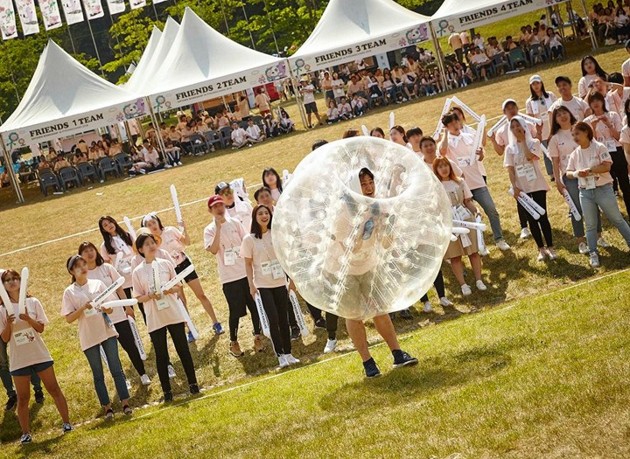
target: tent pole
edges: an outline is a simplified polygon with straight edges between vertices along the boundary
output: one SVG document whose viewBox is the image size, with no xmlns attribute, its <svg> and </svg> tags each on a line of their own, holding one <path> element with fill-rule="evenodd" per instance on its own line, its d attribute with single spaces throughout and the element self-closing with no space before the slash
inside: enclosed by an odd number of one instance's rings
<svg viewBox="0 0 630 459">
<path fill-rule="evenodd" d="M 73 54 L 76 54 L 76 51 L 74 42 L 73 37 L 71 31 L 71 26 L 69 25 L 67 25 L 67 29 L 71 44 L 72 50 L 73 50 Z"/>
<path fill-rule="evenodd" d="M 95 51 L 97 59 L 99 63 L 99 70 L 101 74 L 102 77 L 105 78 L 105 76 L 102 69 L 103 63 L 102 63 L 98 49 L 93 31 L 90 23 L 90 19 L 88 17 L 87 20 L 88 27 L 91 37 Z"/>
<path fill-rule="evenodd" d="M 163 157 L 166 155 L 165 150 L 165 145 L 162 138 L 159 125 L 154 111 L 151 102 L 150 97 L 147 96 L 145 99 L 150 111 L 150 116 L 155 130 L 158 143 L 158 146 Z"/>
<path fill-rule="evenodd" d="M 438 67 L 440 71 L 444 91 L 447 91 L 447 85 L 448 81 L 447 80 L 443 58 L 443 54 L 440 47 L 439 42 L 435 33 L 432 22 L 429 22 L 429 28 L 431 35 L 434 47 L 435 48 L 438 61 Z"/>
<path fill-rule="evenodd" d="M 13 168 L 13 165 L 11 157 L 8 152 L 3 138 L 0 133 L 0 141 L 2 144 L 2 148 L 5 160 L 5 168 L 7 169 L 11 182 L 20 204 L 24 203 L 25 201 L 18 179 Z"/>
<path fill-rule="evenodd" d="M 580 0 L 586 19 L 587 26 L 589 31 L 590 39 L 591 37 L 592 47 L 595 51 L 598 47 L 598 45 L 594 30 L 590 19 L 588 15 L 588 10 L 586 6 L 585 0 Z M 572 8 L 571 11 L 573 11 Z"/>
<path fill-rule="evenodd" d="M 291 79 L 291 83 L 293 87 L 296 102 L 304 128 L 308 131 L 308 127 L 305 113 L 304 112 L 304 108 L 302 104 L 298 86 L 293 70 L 291 67 L 290 62 L 286 59 L 286 64 L 289 69 Z"/>
</svg>

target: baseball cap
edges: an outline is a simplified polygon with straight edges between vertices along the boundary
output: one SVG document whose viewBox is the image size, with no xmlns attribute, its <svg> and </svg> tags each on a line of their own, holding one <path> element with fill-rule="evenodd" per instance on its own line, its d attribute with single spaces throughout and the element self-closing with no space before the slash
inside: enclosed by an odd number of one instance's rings
<svg viewBox="0 0 630 459">
<path fill-rule="evenodd" d="M 507 99 L 503 102 L 502 107 L 502 111 L 506 111 L 505 110 L 508 104 L 512 103 L 516 105 L 516 101 L 513 99 Z"/>
<path fill-rule="evenodd" d="M 220 183 L 216 185 L 215 190 L 215 194 L 218 195 L 223 191 L 231 187 L 230 186 L 228 183 L 224 182 L 220 182 Z"/>
<path fill-rule="evenodd" d="M 530 85 L 536 82 L 542 83 L 542 78 L 538 75 L 534 75 L 530 77 L 529 82 Z"/>
<path fill-rule="evenodd" d="M 217 195 L 213 195 L 215 196 L 211 196 L 208 201 L 208 208 L 210 209 L 216 204 L 224 204 L 224 201 L 221 196 Z"/>
</svg>

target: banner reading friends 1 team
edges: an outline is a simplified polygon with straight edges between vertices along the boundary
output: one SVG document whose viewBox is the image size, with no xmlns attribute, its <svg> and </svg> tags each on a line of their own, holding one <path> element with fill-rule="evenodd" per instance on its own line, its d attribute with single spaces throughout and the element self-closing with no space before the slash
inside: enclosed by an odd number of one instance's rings
<svg viewBox="0 0 630 459">
<path fill-rule="evenodd" d="M 436 33 L 440 37 L 447 36 L 454 32 L 459 32 L 485 25 L 504 19 L 537 10 L 552 7 L 558 4 L 564 3 L 569 0 L 508 0 L 503 2 L 498 2 L 494 5 L 469 10 L 464 13 L 458 13 L 451 16 L 447 16 L 433 21 Z M 470 3 L 474 6 L 474 2 Z"/>
<path fill-rule="evenodd" d="M 382 37 L 378 38 L 372 38 L 369 40 L 315 54 L 315 53 L 289 59 L 296 76 L 301 76 L 316 71 L 320 70 L 368 56 L 372 56 L 394 50 L 416 45 L 429 40 L 429 29 L 428 24 L 419 24 L 418 26 Z"/>
<path fill-rule="evenodd" d="M 13 131 L 2 132 L 3 139 L 9 151 L 36 143 L 62 138 L 75 134 L 92 131 L 103 127 L 115 125 L 120 122 L 147 115 L 149 111 L 144 99 L 140 98 L 125 104 L 120 104 L 104 109 L 81 114 L 73 117 L 62 118 L 55 122 L 51 123 L 36 125 Z"/>
<path fill-rule="evenodd" d="M 149 97 L 156 113 L 160 113 L 183 106 L 208 100 L 270 83 L 280 82 L 289 77 L 288 67 L 284 60 L 274 64 L 207 81 L 202 83 L 185 86 L 175 91 L 161 93 Z"/>
</svg>

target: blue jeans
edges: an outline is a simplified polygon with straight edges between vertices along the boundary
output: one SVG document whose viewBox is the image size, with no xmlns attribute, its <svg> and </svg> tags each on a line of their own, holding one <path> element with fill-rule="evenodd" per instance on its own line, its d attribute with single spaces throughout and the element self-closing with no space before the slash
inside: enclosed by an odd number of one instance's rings
<svg viewBox="0 0 630 459">
<path fill-rule="evenodd" d="M 578 186 L 578 180 L 563 175 L 562 180 L 568 192 L 582 217 L 584 216 L 580 202 L 580 194 Z M 584 217 L 582 220 L 578 221 L 574 219 L 572 214 L 570 214 L 571 222 L 573 231 L 573 235 L 577 238 L 585 237 L 584 224 Z M 599 210 L 597 213 L 597 234 L 600 234 L 602 231 L 601 218 Z"/>
<path fill-rule="evenodd" d="M 117 393 L 121 401 L 129 398 L 125 375 L 124 375 L 118 353 L 118 343 L 116 338 L 112 337 L 103 342 L 84 351 L 92 371 L 95 388 L 101 406 L 105 406 L 110 404 L 110 400 L 105 381 L 101 356 L 100 347 L 102 346 L 108 362 L 110 372 L 114 380 Z"/>
<path fill-rule="evenodd" d="M 618 230 L 630 248 L 630 227 L 621 214 L 613 190 L 612 183 L 589 190 L 580 189 L 580 200 L 586 225 L 586 235 L 589 251 L 590 253 L 597 252 L 597 224 L 598 208 L 601 209 L 608 219 Z"/>
<path fill-rule="evenodd" d="M 12 378 L 9 371 L 9 362 L 7 352 L 7 344 L 0 338 L 0 379 L 4 387 L 9 398 L 16 396 L 16 393 L 13 384 Z M 41 391 L 41 380 L 37 374 L 33 373 L 31 377 L 31 382 L 35 391 Z"/>
<path fill-rule="evenodd" d="M 498 241 L 503 239 L 502 229 L 501 227 L 500 218 L 494 202 L 490 193 L 487 187 L 483 187 L 472 190 L 473 199 L 482 207 L 490 222 L 493 234 L 494 240 Z"/>
</svg>

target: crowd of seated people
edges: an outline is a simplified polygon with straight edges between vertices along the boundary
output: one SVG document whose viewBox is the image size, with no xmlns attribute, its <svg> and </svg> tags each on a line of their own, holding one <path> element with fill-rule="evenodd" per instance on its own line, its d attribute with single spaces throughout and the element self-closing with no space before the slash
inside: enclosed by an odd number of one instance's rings
<svg viewBox="0 0 630 459">
<path fill-rule="evenodd" d="M 630 0 L 617 0 L 617 3 L 611 0 L 605 5 L 602 3 L 598 3 L 593 6 L 593 9 L 589 15 L 594 30 L 600 44 L 609 45 L 613 45 L 625 42 L 630 36 Z"/>
</svg>

